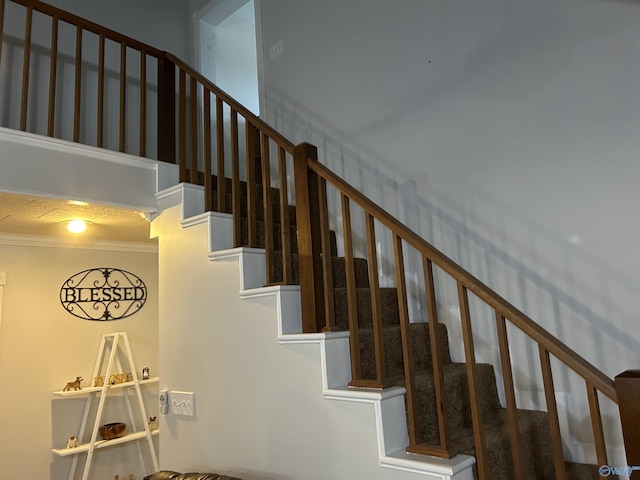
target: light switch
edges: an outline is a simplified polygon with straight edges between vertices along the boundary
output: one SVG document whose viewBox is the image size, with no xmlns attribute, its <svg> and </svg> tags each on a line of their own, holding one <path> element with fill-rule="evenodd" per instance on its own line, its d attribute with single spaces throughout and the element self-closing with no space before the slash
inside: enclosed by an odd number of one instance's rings
<svg viewBox="0 0 640 480">
<path fill-rule="evenodd" d="M 190 416 L 194 416 L 195 412 L 195 397 L 193 392 L 169 391 L 169 407 L 171 415 L 172 414 Z"/>
</svg>

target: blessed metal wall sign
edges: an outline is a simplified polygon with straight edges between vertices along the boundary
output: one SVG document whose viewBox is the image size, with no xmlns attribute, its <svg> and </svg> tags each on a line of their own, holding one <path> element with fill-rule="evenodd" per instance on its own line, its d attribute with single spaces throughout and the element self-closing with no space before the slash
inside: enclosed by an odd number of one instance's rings
<svg viewBox="0 0 640 480">
<path fill-rule="evenodd" d="M 126 271 L 115 268 L 102 267 L 87 270 L 77 273 L 64 282 L 60 291 L 60 300 L 64 308 L 73 315 L 82 319 L 102 321 L 122 319 L 131 316 L 141 309 L 147 298 L 147 288 L 143 281 L 136 275 Z"/>
</svg>

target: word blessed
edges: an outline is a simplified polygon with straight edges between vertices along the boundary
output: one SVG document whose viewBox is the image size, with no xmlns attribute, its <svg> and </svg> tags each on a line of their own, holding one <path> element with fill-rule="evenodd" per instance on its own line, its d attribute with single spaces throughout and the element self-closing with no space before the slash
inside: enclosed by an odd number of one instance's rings
<svg viewBox="0 0 640 480">
<path fill-rule="evenodd" d="M 610 475 L 629 475 L 635 470 L 640 470 L 640 466 L 633 466 L 615 467 L 606 465 L 602 465 L 599 469 L 599 473 L 602 477 L 606 477 Z"/>
<path fill-rule="evenodd" d="M 89 320 L 116 320 L 131 316 L 142 308 L 147 298 L 147 289 L 143 281 L 137 276 L 121 269 L 101 267 L 83 271 L 74 275 L 64 282 L 60 291 L 60 300 L 63 306 L 68 312 L 77 317 Z"/>
<path fill-rule="evenodd" d="M 139 287 L 107 287 L 105 288 L 63 288 L 62 291 L 64 298 L 63 302 L 100 302 L 116 300 L 144 300 L 146 297 L 146 289 Z"/>
</svg>

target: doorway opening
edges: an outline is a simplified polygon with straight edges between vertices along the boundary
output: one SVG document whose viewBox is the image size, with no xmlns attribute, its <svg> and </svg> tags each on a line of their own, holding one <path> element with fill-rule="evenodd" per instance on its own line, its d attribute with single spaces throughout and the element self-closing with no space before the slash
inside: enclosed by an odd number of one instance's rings
<svg viewBox="0 0 640 480">
<path fill-rule="evenodd" d="M 260 115 L 259 80 L 259 54 L 258 43 L 259 39 L 256 10 L 258 0 L 212 0 L 194 16 L 195 30 L 196 57 L 200 72 L 220 88 L 238 101 L 256 115 Z"/>
</svg>

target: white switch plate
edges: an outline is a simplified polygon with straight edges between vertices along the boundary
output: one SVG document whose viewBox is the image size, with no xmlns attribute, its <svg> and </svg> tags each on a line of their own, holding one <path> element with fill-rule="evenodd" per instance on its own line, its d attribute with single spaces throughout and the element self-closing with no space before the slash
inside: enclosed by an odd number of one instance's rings
<svg viewBox="0 0 640 480">
<path fill-rule="evenodd" d="M 195 412 L 195 397 L 193 392 L 170 391 L 169 394 L 169 406 L 171 414 L 189 416 L 194 416 Z"/>
</svg>

